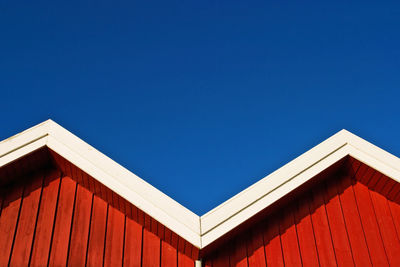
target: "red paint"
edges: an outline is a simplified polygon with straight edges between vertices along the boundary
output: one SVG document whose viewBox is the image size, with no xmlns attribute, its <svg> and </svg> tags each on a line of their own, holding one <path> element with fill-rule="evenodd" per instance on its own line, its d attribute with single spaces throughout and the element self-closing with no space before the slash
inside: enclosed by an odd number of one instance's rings
<svg viewBox="0 0 400 267">
<path fill-rule="evenodd" d="M 156 235 L 149 231 L 145 228 L 143 231 L 143 256 L 142 261 L 143 267 L 156 267 L 160 265 L 160 241 L 158 237 Z"/>
<path fill-rule="evenodd" d="M 48 265 L 91 266 L 188 266 L 192 267 L 199 254 L 199 250 L 170 230 L 59 156 L 53 160 L 64 175 L 56 170 L 44 170 L 36 175 L 28 174 L 25 170 L 32 170 L 38 159 L 19 162 L 0 170 L 2 176 L 8 177 L 5 181 L 13 181 L 12 177 L 24 183 L 9 185 L 0 196 L 1 209 L 0 220 L 0 265 L 23 266 L 44 266 Z M 225 243 L 215 243 L 215 249 L 200 254 L 205 266 L 215 267 L 222 266 L 319 266 L 337 265 L 342 266 L 400 266 L 400 185 L 394 181 L 355 160 L 350 160 L 341 166 L 341 172 L 323 172 L 312 187 L 299 189 L 276 205 L 275 211 L 271 210 L 250 223 L 247 228 L 240 228 L 228 235 Z M 17 173 L 26 175 L 17 178 Z"/>
<path fill-rule="evenodd" d="M 301 261 L 300 250 L 299 250 L 295 223 L 294 218 L 293 210 L 292 206 L 288 206 L 283 212 L 279 228 L 281 239 L 282 249 L 284 258 L 285 266 L 300 266 L 302 265 Z"/>
<path fill-rule="evenodd" d="M 1 215 L 0 220 L 0 257 L 0 266 L 7 266 L 10 258 L 14 235 L 16 228 L 18 217 L 19 210 L 21 205 L 21 198 L 23 190 L 23 186 L 17 186 L 10 188 L 6 188 L 7 194 L 4 198 L 3 202 Z"/>
<path fill-rule="evenodd" d="M 164 266 L 194 266 L 194 260 L 199 256 L 199 250 L 167 228 L 122 198 L 117 195 L 61 157 L 55 155 L 55 161 L 61 170 L 73 178 L 61 174 L 59 170 L 44 170 L 36 176 L 28 175 L 22 179 L 21 177 L 15 178 L 25 182 L 8 187 L 0 196 L 1 209 L 0 220 L 0 247 L 4 253 L 0 253 L 0 266 L 6 266 L 10 262 L 12 266 L 44 266 L 49 265 L 66 266 L 119 266 L 159 266 L 161 260 Z M 8 165 L 6 172 L 2 169 L 2 174 L 12 178 L 15 173 Z M 27 162 L 20 161 L 21 168 L 28 168 Z M 149 229 L 143 229 L 146 224 Z"/>
<path fill-rule="evenodd" d="M 116 208 L 109 206 L 108 212 L 107 223 L 107 230 L 105 248 L 104 262 L 104 266 L 121 266 L 123 261 L 124 233 L 125 229 L 124 228 L 125 221 L 125 217 L 123 213 L 119 212 Z"/>
<path fill-rule="evenodd" d="M 229 254 L 230 252 L 229 247 L 227 248 L 222 248 L 216 253 L 217 257 L 213 259 L 212 263 L 212 267 L 224 267 L 229 266 Z"/>
<path fill-rule="evenodd" d="M 267 266 L 283 266 L 283 262 L 288 266 L 389 266 L 400 266 L 400 202 L 389 200 L 399 198 L 398 193 L 394 194 L 393 190 L 397 190 L 398 184 L 389 178 L 356 161 L 351 161 L 346 174 L 346 168 L 340 172 L 333 172 L 319 177 L 320 181 L 306 191 L 302 190 L 302 195 L 293 196 L 287 201 L 276 207 L 276 211 L 267 215 L 240 232 L 219 247 L 217 251 L 227 251 L 223 253 L 211 253 L 203 259 L 213 267 L 217 263 L 223 266 L 240 266 L 265 266 L 265 260 L 260 257 L 255 261 L 253 250 L 258 246 L 257 235 L 263 237 Z M 262 228 L 263 234 L 253 234 L 258 232 L 258 227 Z M 244 253 L 243 244 L 245 244 L 247 254 Z M 226 258 L 230 259 L 230 265 L 226 263 Z"/>
<path fill-rule="evenodd" d="M 191 254 L 191 245 L 181 238 L 179 238 L 178 243 L 178 267 L 192 267 L 193 263 L 192 259 L 190 258 Z"/>
<path fill-rule="evenodd" d="M 103 266 L 103 256 L 105 240 L 106 229 L 107 217 L 107 211 L 108 207 L 107 203 L 95 195 L 93 199 L 92 215 L 90 227 L 90 232 L 88 245 L 87 260 L 87 266 Z"/>
<path fill-rule="evenodd" d="M 383 196 L 376 192 L 371 190 L 370 193 L 373 205 L 384 245 L 385 247 L 389 262 L 391 266 L 400 266 L 400 257 L 399 253 L 400 249 L 400 244 L 399 240 L 393 220 L 392 215 L 390 211 L 387 199 Z"/>
<path fill-rule="evenodd" d="M 48 256 L 49 254 L 53 228 L 58 195 L 60 182 L 60 173 L 57 171 L 49 171 L 46 175 L 44 183 L 38 217 L 36 226 L 35 237 L 32 250 L 31 261 L 31 266 L 46 266 L 48 261 Z"/>
<path fill-rule="evenodd" d="M 352 252 L 348 238 L 348 234 L 345 221 L 344 221 L 342 208 L 337 189 L 336 180 L 329 180 L 326 186 L 326 191 L 324 195 L 325 205 L 330 227 L 332 239 L 336 257 L 337 263 L 340 266 L 350 266 L 354 264 Z"/>
<path fill-rule="evenodd" d="M 162 250 L 161 259 L 161 266 L 170 267 L 176 267 L 177 257 L 177 252 L 175 248 L 171 245 L 168 243 L 164 241 L 162 241 L 162 247 L 161 252 Z"/>
<path fill-rule="evenodd" d="M 54 266 L 65 266 L 67 263 L 69 241 L 74 203 L 76 188 L 76 183 L 69 177 L 63 177 L 61 181 L 60 192 L 57 208 L 56 218 L 55 222 L 51 248 L 49 261 L 49 265 Z"/>
<path fill-rule="evenodd" d="M 36 222 L 36 218 L 38 213 L 38 209 L 42 186 L 43 178 L 44 174 L 40 174 L 35 176 L 32 180 L 28 180 L 25 184 L 22 204 L 18 223 L 18 227 L 16 233 L 14 242 L 14 246 L 11 257 L 10 266 L 27 266 L 29 262 L 29 259 L 32 246 L 33 238 Z"/>
<path fill-rule="evenodd" d="M 371 262 L 369 253 L 366 241 L 363 227 L 361 223 L 358 207 L 356 202 L 351 180 L 349 176 L 345 175 L 341 180 L 340 178 L 338 189 L 339 187 L 340 192 L 339 196 L 341 203 L 343 214 L 347 228 L 348 236 L 352 250 L 353 258 L 356 265 L 361 266 L 371 266 Z"/>
<path fill-rule="evenodd" d="M 312 191 L 314 192 L 310 192 L 311 199 L 310 200 L 310 211 L 314 232 L 320 265 L 323 266 L 329 266 L 336 263 L 335 250 L 334 252 L 330 228 L 325 205 L 323 197 L 323 187 L 319 186 Z"/>
<path fill-rule="evenodd" d="M 126 221 L 125 242 L 124 255 L 124 266 L 140 266 L 141 258 L 142 231 L 143 227 L 136 222 L 132 220 L 127 218 Z"/>
<path fill-rule="evenodd" d="M 302 257 L 302 262 L 303 266 L 318 266 L 319 264 L 318 255 L 316 247 L 313 228 L 310 215 L 308 203 L 308 199 L 303 196 L 299 200 L 296 206 L 295 211 L 295 220 L 298 239 L 300 250 Z"/>
<path fill-rule="evenodd" d="M 278 218 L 275 217 L 270 219 L 266 225 L 265 223 L 264 240 L 265 250 L 266 254 L 267 264 L 269 266 L 284 266 L 284 264 L 282 252 L 281 240 L 279 232 L 279 222 Z"/>
<path fill-rule="evenodd" d="M 374 209 L 371 200 L 370 193 L 367 186 L 359 182 L 357 182 L 353 187 L 358 206 L 359 211 L 363 229 L 367 229 L 365 232 L 365 236 L 369 250 L 371 261 L 374 266 L 389 266 L 389 264 L 381 236 L 379 226 L 376 218 Z"/>
<path fill-rule="evenodd" d="M 74 213 L 71 236 L 68 265 L 71 266 L 84 266 L 86 261 L 87 244 L 88 240 L 89 232 L 90 221 L 92 202 L 93 194 L 81 185 L 78 185 L 76 196 L 75 206 Z"/>
<path fill-rule="evenodd" d="M 242 240 L 238 238 L 236 238 L 236 239 L 232 244 L 231 242 L 230 250 L 231 248 L 230 264 L 231 266 L 240 267 L 246 267 L 248 266 L 247 262 L 247 258 L 246 243 Z"/>
<path fill-rule="evenodd" d="M 250 267 L 266 266 L 265 265 L 265 255 L 264 246 L 263 242 L 262 229 L 257 227 L 250 232 L 250 237 L 247 241 L 247 247 L 248 263 Z"/>
</svg>

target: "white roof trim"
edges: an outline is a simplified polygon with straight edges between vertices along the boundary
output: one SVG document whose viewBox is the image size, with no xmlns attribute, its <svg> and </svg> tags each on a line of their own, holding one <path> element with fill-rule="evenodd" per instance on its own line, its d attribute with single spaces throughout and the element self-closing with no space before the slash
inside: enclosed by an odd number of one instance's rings
<svg viewBox="0 0 400 267">
<path fill-rule="evenodd" d="M 160 222 L 197 247 L 202 249 L 216 240 L 307 181 L 339 160 L 348 155 L 353 157 L 400 183 L 400 159 L 345 130 L 339 132 L 300 156 L 200 217 L 106 156 L 51 120 L 48 120 L 40 124 L 12 137 L 0 142 L 0 167 L 9 163 L 41 147 L 46 146 L 60 155 Z"/>
</svg>

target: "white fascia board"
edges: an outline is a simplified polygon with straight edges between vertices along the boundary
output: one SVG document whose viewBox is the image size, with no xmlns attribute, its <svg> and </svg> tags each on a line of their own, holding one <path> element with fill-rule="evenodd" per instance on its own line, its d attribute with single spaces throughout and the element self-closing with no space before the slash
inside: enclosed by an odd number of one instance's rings
<svg viewBox="0 0 400 267">
<path fill-rule="evenodd" d="M 227 219 L 221 222 L 209 231 L 202 234 L 202 245 L 205 247 L 217 239 L 245 221 L 271 205 L 303 184 L 313 177 L 348 155 L 349 149 L 347 144 L 303 172 L 288 180 L 283 183 L 277 179 L 271 178 L 270 184 L 266 184 L 264 189 L 266 193 L 260 198 L 256 200 L 249 205 Z M 204 221 L 202 219 L 202 227 Z"/>
<path fill-rule="evenodd" d="M 48 120 L 17 135 L 0 142 L 0 167 L 9 163 L 41 147 L 46 146 L 60 155 L 124 198 L 197 247 L 202 249 L 300 186 L 339 160 L 348 155 L 353 157 L 400 183 L 400 159 L 345 130 L 339 132 L 248 188 L 244 190 L 207 213 L 200 217 L 103 154 L 51 120 Z"/>
<path fill-rule="evenodd" d="M 200 247 L 200 239 L 198 230 L 199 228 L 199 220 L 197 215 L 192 216 L 187 214 L 186 208 L 181 209 L 180 207 L 166 206 L 166 203 L 162 203 L 157 201 L 164 201 L 171 205 L 172 199 L 162 193 L 154 188 L 149 188 L 146 183 L 142 183 L 140 178 L 136 177 L 116 177 L 111 175 L 102 168 L 100 168 L 95 164 L 76 153 L 68 147 L 51 136 L 49 136 L 47 145 L 50 149 L 59 154 L 67 160 L 91 176 L 131 203 L 133 204 L 164 225 L 177 233 L 188 241 Z M 197 229 L 192 225 L 188 225 L 189 220 L 194 218 L 197 223 Z M 145 198 L 150 195 L 153 197 L 150 200 Z M 177 214 L 181 216 L 179 220 L 175 217 Z"/>
<path fill-rule="evenodd" d="M 28 143 L 23 146 L 19 147 L 16 149 L 11 150 L 0 157 L 0 167 L 2 167 L 8 164 L 9 163 L 14 161 L 32 152 L 42 147 L 46 146 L 48 136 L 46 135 Z"/>
<path fill-rule="evenodd" d="M 27 146 L 32 143 L 40 139 L 42 139 L 48 136 L 48 121 L 39 124 L 22 132 L 4 140 L 0 142 L 0 159 L 1 159 L 9 154 L 11 154 L 16 151 Z M 0 164 L 1 168 L 4 164 Z M 25 154 L 21 154 L 22 157 Z"/>
<path fill-rule="evenodd" d="M 231 218 L 268 194 L 280 186 L 286 183 L 307 170 L 336 151 L 344 147 L 347 143 L 345 131 L 341 131 L 303 154 L 269 175 L 249 187 L 218 206 L 201 217 L 202 234 L 205 234 L 221 224 L 221 218 Z M 245 220 L 249 218 L 243 218 Z"/>
<path fill-rule="evenodd" d="M 198 216 L 177 202 L 143 180 L 106 156 L 71 133 L 51 120 L 46 121 L 23 132 L 0 142 L 0 167 L 5 165 L 44 146 L 48 147 L 87 173 L 155 219 L 197 247 L 201 247 L 200 238 L 200 220 Z"/>
<path fill-rule="evenodd" d="M 368 155 L 372 157 L 377 161 L 381 162 L 382 164 L 387 165 L 388 168 L 392 168 L 396 170 L 400 171 L 400 158 L 397 157 L 384 150 L 365 140 L 345 130 L 346 138 L 347 139 L 349 144 L 358 150 L 363 152 Z M 372 167 L 374 167 L 374 165 L 372 165 L 366 164 Z"/>
<path fill-rule="evenodd" d="M 336 134 L 279 169 L 220 205 L 201 217 L 202 243 L 203 247 L 205 247 L 220 237 L 283 197 L 309 180 L 313 177 L 344 157 L 348 155 L 354 158 L 400 183 L 400 159 L 359 137 L 345 130 L 343 130 Z"/>
<path fill-rule="evenodd" d="M 54 122 L 49 120 L 49 132 L 48 147 L 56 152 L 87 173 L 142 210 L 196 246 L 200 247 L 200 221 L 198 216 L 177 202 L 143 180 L 80 139 Z"/>
</svg>

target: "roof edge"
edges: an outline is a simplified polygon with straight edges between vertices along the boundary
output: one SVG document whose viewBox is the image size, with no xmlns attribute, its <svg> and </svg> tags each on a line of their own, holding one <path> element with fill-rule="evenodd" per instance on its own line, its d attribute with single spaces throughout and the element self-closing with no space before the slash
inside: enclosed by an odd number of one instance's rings
<svg viewBox="0 0 400 267">
<path fill-rule="evenodd" d="M 346 130 L 342 130 L 262 179 L 216 207 L 200 217 L 105 155 L 77 137 L 50 119 L 0 142 L 0 167 L 5 165 L 44 146 L 54 151 L 145 212 L 200 249 L 209 245 L 256 214 L 306 182 L 319 173 L 347 155 L 351 156 L 400 183 L 400 159 Z"/>
<path fill-rule="evenodd" d="M 45 146 L 57 153 L 103 184 L 176 233 L 197 247 L 201 248 L 200 227 L 200 221 L 199 216 L 134 174 L 79 138 L 50 119 L 0 142 L 0 167 L 4 166 L 40 148 Z"/>
</svg>

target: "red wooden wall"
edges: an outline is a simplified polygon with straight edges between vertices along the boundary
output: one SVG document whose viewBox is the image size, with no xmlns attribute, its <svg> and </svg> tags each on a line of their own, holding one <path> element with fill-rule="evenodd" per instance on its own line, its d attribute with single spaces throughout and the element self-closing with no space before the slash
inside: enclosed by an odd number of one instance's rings
<svg viewBox="0 0 400 267">
<path fill-rule="evenodd" d="M 0 170 L 0 266 L 85 266 L 194 266 L 194 260 L 199 257 L 198 249 L 155 220 L 108 189 L 73 165 L 51 151 L 41 151 Z M 202 252 L 204 266 L 370 266 L 400 266 L 400 185 L 392 180 L 355 160 L 348 158 L 334 171 L 327 171 L 317 177 L 313 183 L 287 196 L 270 211 L 264 212 L 251 222 L 225 237 L 225 242 L 219 241 Z"/>
<path fill-rule="evenodd" d="M 30 157 L 7 170 L 3 175 L 7 177 L 14 177 L 6 180 L 14 182 L 2 186 L 0 197 L 0 266 L 133 266 L 194 266 L 194 261 L 198 256 L 198 250 L 187 242 L 146 214 L 124 200 L 65 160 L 55 154 L 51 155 L 57 168 L 46 166 L 35 173 L 26 173 L 22 176 L 18 176 L 21 168 L 26 168 L 37 162 L 37 157 L 41 155 L 36 153 L 35 157 Z"/>
<path fill-rule="evenodd" d="M 342 171 L 329 174 L 328 177 L 317 177 L 323 181 L 318 183 L 299 194 L 290 196 L 287 203 L 278 207 L 275 211 L 231 238 L 208 255 L 204 256 L 205 266 L 215 267 L 222 266 L 348 266 L 400 266 L 400 185 L 392 180 L 353 159 L 348 159 L 342 167 Z"/>
</svg>

